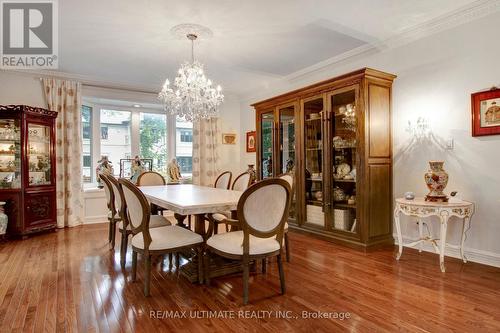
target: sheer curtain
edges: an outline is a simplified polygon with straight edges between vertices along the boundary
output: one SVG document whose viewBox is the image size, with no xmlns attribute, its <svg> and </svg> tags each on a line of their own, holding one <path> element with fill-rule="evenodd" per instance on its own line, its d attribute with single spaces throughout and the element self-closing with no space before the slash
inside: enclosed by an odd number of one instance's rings
<svg viewBox="0 0 500 333">
<path fill-rule="evenodd" d="M 81 215 L 83 210 L 83 197 L 81 189 L 82 169 L 81 163 L 82 159 L 81 118 L 81 83 L 72 81 L 61 80 L 49 78 L 44 78 L 43 83 L 44 91 L 49 110 L 58 112 L 56 123 L 56 177 L 57 227 L 62 228 L 68 226 L 74 226 L 82 224 L 83 220 Z"/>
<path fill-rule="evenodd" d="M 220 126 L 218 118 L 212 118 L 193 122 L 193 184 L 205 186 L 213 186 L 216 178 L 219 173 L 218 165 L 218 151 L 221 138 Z"/>
</svg>

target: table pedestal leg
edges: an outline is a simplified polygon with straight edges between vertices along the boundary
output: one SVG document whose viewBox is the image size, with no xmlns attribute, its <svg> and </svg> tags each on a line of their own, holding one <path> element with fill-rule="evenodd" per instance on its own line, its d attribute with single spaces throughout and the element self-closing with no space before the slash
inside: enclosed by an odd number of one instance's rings
<svg viewBox="0 0 500 333">
<path fill-rule="evenodd" d="M 444 258 L 445 254 L 446 243 L 447 229 L 447 224 L 449 217 L 448 213 L 446 212 L 442 212 L 440 216 L 440 224 L 441 222 L 440 230 L 440 252 L 439 256 L 440 260 L 440 268 L 442 272 L 445 272 Z"/>
<path fill-rule="evenodd" d="M 467 263 L 467 259 L 464 253 L 464 242 L 465 242 L 467 226 L 470 224 L 470 217 L 465 217 L 463 220 L 462 232 L 461 239 L 460 251 L 461 257 L 464 263 Z"/>
<path fill-rule="evenodd" d="M 400 221 L 399 211 L 399 207 L 397 204 L 394 212 L 395 224 L 397 233 L 398 241 L 398 253 L 396 256 L 396 260 L 399 260 L 402 254 L 403 248 L 403 243 L 401 230 Z"/>
<path fill-rule="evenodd" d="M 419 233 L 419 241 L 420 239 L 419 248 L 419 253 L 421 253 L 423 248 L 423 229 L 422 220 L 419 218 L 417 218 L 418 227 Z"/>
<path fill-rule="evenodd" d="M 177 226 L 181 226 L 180 227 L 186 228 L 186 224 L 185 226 L 184 221 L 187 218 L 185 217 L 187 216 L 175 213 L 174 212 L 174 217 L 177 221 Z"/>
</svg>

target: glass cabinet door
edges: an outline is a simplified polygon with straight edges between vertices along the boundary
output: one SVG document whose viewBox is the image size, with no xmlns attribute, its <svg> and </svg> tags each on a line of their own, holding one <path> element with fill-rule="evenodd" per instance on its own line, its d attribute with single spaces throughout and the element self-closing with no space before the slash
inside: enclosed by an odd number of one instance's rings
<svg viewBox="0 0 500 333">
<path fill-rule="evenodd" d="M 295 171 L 296 159 L 295 127 L 295 104 L 279 108 L 278 107 L 279 125 L 279 152 L 277 174 L 290 173 L 294 175 Z M 292 205 L 290 208 L 290 217 L 294 219 L 296 214 L 295 203 L 295 193 L 292 193 Z M 296 191 L 297 186 L 293 189 Z"/>
<path fill-rule="evenodd" d="M 0 119 L 0 188 L 5 189 L 16 189 L 21 188 L 21 155 L 20 124 L 20 120 L 16 119 Z"/>
<path fill-rule="evenodd" d="M 303 101 L 304 133 L 304 152 L 305 157 L 304 162 L 305 196 L 304 201 L 306 206 L 305 213 L 305 222 L 324 227 L 324 223 L 323 186 L 323 142 L 324 136 L 323 129 L 324 101 L 322 95 L 314 98 Z"/>
<path fill-rule="evenodd" d="M 349 232 L 357 232 L 356 213 L 356 176 L 357 142 L 356 130 L 357 121 L 356 110 L 358 90 L 356 86 L 337 90 L 328 96 L 330 115 L 328 124 L 332 139 L 329 145 L 331 150 L 331 159 L 330 164 L 332 175 L 330 182 L 332 185 L 331 192 L 330 215 L 329 228 Z"/>
<path fill-rule="evenodd" d="M 274 128 L 274 113 L 275 112 L 271 111 L 266 113 L 261 114 L 260 120 L 261 134 L 261 166 L 260 164 L 261 179 L 269 178 L 273 177 L 273 162 Z"/>
<path fill-rule="evenodd" d="M 52 173 L 50 142 L 50 127 L 42 124 L 29 123 L 27 130 L 27 152 L 29 177 L 28 182 L 29 186 L 51 185 Z"/>
</svg>

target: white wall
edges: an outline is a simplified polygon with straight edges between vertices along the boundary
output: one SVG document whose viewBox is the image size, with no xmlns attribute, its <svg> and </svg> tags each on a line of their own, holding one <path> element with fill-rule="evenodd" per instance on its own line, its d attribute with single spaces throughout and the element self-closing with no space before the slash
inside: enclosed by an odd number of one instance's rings
<svg viewBox="0 0 500 333">
<path fill-rule="evenodd" d="M 222 133 L 237 133 L 236 144 L 233 145 L 229 144 L 221 144 L 219 152 L 219 161 L 218 166 L 220 170 L 224 171 L 228 170 L 233 173 L 233 179 L 239 174 L 247 170 L 241 166 L 240 159 L 240 148 L 241 142 L 245 142 L 244 134 L 241 134 L 240 123 L 240 103 L 238 97 L 225 95 L 225 100 L 220 109 L 221 129 Z M 218 139 L 222 142 L 222 138 Z"/>
<path fill-rule="evenodd" d="M 428 170 L 427 160 L 442 159 L 450 176 L 447 192 L 457 190 L 461 198 L 475 202 L 476 210 L 466 244 L 470 260 L 487 263 L 500 266 L 500 169 L 500 135 L 473 139 L 471 132 L 470 94 L 489 88 L 494 85 L 500 86 L 500 77 L 498 32 L 500 28 L 500 12 L 480 19 L 399 47 L 364 56 L 351 61 L 333 65 L 295 80 L 261 93 L 257 98 L 247 98 L 241 102 L 241 137 L 248 130 L 255 129 L 254 113 L 249 104 L 265 98 L 364 67 L 371 67 L 398 75 L 393 87 L 394 186 L 394 195 L 400 197 L 406 191 L 413 191 L 422 196 L 427 193 L 422 175 Z M 411 137 L 405 130 L 408 120 L 415 121 L 419 116 L 428 118 L 435 139 L 408 146 Z M 450 220 L 448 237 L 451 243 L 458 242 L 459 231 L 457 220 Z M 243 148 L 241 152 L 242 167 L 255 159 L 255 154 L 247 154 Z M 416 225 L 403 228 L 405 237 L 416 238 Z M 443 142 L 450 138 L 454 140 L 455 147 L 452 151 L 442 148 Z"/>
<path fill-rule="evenodd" d="M 38 78 L 32 75 L 0 70 L 0 105 L 19 104 L 45 108 L 47 107 L 43 93 L 42 83 Z"/>
</svg>

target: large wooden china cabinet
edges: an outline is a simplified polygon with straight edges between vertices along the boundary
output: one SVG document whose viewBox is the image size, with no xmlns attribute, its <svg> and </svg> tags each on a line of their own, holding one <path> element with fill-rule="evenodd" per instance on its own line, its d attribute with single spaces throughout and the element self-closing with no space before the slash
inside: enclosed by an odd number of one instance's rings
<svg viewBox="0 0 500 333">
<path fill-rule="evenodd" d="M 392 230 L 392 164 L 391 119 L 391 85 L 396 76 L 366 68 L 281 95 L 252 105 L 256 111 L 257 145 L 257 172 L 259 180 L 291 171 L 295 176 L 294 201 L 289 222 L 291 228 L 363 250 L 393 243 Z"/>
<path fill-rule="evenodd" d="M 56 227 L 56 189 L 55 166 L 55 120 L 58 113 L 49 110 L 20 105 L 0 106 L 0 201 L 6 202 L 5 211 L 8 216 L 8 233 L 12 235 L 26 235 L 31 233 Z"/>
</svg>

